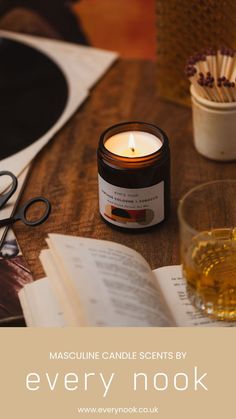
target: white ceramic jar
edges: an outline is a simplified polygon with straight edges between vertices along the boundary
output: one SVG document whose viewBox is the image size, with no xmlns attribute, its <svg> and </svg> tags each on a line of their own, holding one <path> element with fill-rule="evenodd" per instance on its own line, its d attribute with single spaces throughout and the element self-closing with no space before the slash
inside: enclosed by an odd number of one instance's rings
<svg viewBox="0 0 236 419">
<path fill-rule="evenodd" d="M 236 102 L 223 103 L 215 102 L 202 98 L 195 90 L 193 84 L 190 88 L 192 102 L 193 124 L 194 144 L 197 151 L 204 156 L 210 159 L 221 161 L 231 161 L 236 160 Z"/>
</svg>

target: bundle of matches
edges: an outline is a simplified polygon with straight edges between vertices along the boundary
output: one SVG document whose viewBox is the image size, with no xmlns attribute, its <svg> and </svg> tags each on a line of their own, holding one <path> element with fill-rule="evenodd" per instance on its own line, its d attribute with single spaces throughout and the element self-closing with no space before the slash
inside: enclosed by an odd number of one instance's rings
<svg viewBox="0 0 236 419">
<path fill-rule="evenodd" d="M 185 68 L 185 73 L 193 85 L 196 92 L 201 96 L 209 100 L 219 102 L 231 102 L 236 101 L 236 51 L 226 47 L 222 47 L 218 49 L 209 48 L 200 53 L 198 53 L 190 57 Z"/>
</svg>

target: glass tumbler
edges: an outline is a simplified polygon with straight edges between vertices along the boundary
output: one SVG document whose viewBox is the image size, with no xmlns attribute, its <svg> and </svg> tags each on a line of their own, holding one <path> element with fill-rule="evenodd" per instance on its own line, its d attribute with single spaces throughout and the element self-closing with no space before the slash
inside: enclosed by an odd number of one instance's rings
<svg viewBox="0 0 236 419">
<path fill-rule="evenodd" d="M 219 320 L 232 321 L 236 321 L 236 180 L 220 180 L 203 184 L 194 188 L 184 195 L 179 204 L 178 213 L 180 228 L 181 256 L 184 277 L 187 283 L 187 290 L 191 303 L 203 311 L 208 315 Z"/>
</svg>

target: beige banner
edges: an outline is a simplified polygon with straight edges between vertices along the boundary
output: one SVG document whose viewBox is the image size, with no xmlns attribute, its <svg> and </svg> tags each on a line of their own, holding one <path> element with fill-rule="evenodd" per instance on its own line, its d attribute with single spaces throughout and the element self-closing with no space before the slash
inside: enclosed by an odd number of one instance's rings
<svg viewBox="0 0 236 419">
<path fill-rule="evenodd" d="M 0 377 L 1 401 L 1 417 L 9 419 L 17 418 L 32 419 L 46 418 L 71 419 L 82 417 L 93 418 L 120 417 L 156 417 L 161 419 L 186 418 L 210 418 L 235 417 L 235 379 L 236 375 L 235 360 L 236 334 L 235 329 L 171 329 L 140 329 L 66 328 L 68 329 L 1 329 L 1 373 Z"/>
</svg>

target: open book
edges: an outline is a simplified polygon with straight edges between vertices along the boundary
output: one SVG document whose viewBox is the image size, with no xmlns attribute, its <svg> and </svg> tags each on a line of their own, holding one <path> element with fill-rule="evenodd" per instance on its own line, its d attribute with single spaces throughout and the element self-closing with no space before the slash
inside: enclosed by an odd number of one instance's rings
<svg viewBox="0 0 236 419">
<path fill-rule="evenodd" d="M 54 234 L 50 234 L 47 242 L 50 250 L 42 250 L 40 257 L 47 277 L 25 286 L 19 295 L 26 320 L 28 326 L 48 327 L 85 326 L 155 327 L 172 326 L 234 326 L 236 323 L 227 323 L 215 321 L 204 316 L 192 306 L 188 299 L 180 266 L 163 267 L 152 271 L 146 260 L 138 253 L 132 249 L 117 243 L 92 239 Z"/>
</svg>

